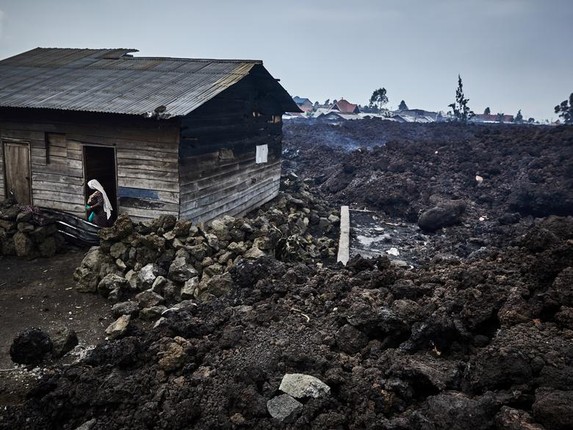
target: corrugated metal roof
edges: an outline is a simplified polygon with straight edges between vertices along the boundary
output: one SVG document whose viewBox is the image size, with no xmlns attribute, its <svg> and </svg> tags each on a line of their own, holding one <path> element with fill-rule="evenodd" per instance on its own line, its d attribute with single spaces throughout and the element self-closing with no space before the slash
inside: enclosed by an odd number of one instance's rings
<svg viewBox="0 0 573 430">
<path fill-rule="evenodd" d="M 356 104 L 351 103 L 344 99 L 340 99 L 335 105 L 333 108 L 338 110 L 342 113 L 357 113 L 358 109 Z"/>
<path fill-rule="evenodd" d="M 159 106 L 165 106 L 164 117 L 182 116 L 192 111 L 247 76 L 255 66 L 262 68 L 262 62 L 257 60 L 229 60 L 134 57 L 128 54 L 138 51 L 131 49 L 85 49 L 38 48 L 0 61 L 0 107 L 38 108 L 143 115 L 151 113 Z M 287 111 L 292 110 L 290 95 L 273 78 L 273 91 Z"/>
</svg>

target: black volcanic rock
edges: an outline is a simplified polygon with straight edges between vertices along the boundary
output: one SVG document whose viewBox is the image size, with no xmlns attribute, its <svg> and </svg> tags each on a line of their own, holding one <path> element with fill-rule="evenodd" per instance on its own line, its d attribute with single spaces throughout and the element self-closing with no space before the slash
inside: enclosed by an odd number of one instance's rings
<svg viewBox="0 0 573 430">
<path fill-rule="evenodd" d="M 14 339 L 10 349 L 10 354 L 12 361 L 19 364 L 34 365 L 41 363 L 47 354 L 51 352 L 53 348 L 53 345 L 49 335 L 38 328 L 30 328 L 21 333 Z"/>
</svg>

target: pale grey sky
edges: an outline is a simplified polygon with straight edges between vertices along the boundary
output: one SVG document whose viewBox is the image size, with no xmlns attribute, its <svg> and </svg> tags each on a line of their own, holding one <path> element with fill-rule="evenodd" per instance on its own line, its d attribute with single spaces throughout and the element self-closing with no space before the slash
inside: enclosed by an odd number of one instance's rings
<svg viewBox="0 0 573 430">
<path fill-rule="evenodd" d="M 488 105 L 493 113 L 515 114 L 520 108 L 525 118 L 557 119 L 552 108 L 573 93 L 573 0 L 200 0 L 0 0 L 0 59 L 37 47 L 117 48 L 137 48 L 140 56 L 260 59 L 274 76 L 278 78 L 289 93 L 319 101 L 343 97 L 354 103 L 366 104 L 374 89 L 387 88 L 390 108 L 396 108 L 402 99 L 412 108 L 448 111 L 448 105 L 454 101 L 458 73 L 462 77 L 470 108 L 480 114 Z"/>
</svg>

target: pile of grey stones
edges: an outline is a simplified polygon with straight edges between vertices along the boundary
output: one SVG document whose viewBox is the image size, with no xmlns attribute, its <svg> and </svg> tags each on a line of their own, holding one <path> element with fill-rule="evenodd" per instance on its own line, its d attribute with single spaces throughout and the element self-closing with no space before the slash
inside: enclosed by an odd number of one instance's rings
<svg viewBox="0 0 573 430">
<path fill-rule="evenodd" d="M 266 205 L 247 218 L 222 217 L 205 224 L 194 225 L 190 220 L 177 219 L 170 215 L 164 215 L 150 222 L 134 223 L 127 215 L 120 215 L 113 227 L 100 230 L 101 245 L 89 250 L 74 275 L 77 290 L 83 292 L 96 292 L 115 303 L 112 309 L 114 317 L 122 319 L 107 331 L 112 337 L 121 334 L 132 317 L 152 321 L 160 318 L 162 313 L 171 307 L 182 302 L 208 300 L 225 295 L 234 287 L 230 270 L 241 262 L 267 257 L 287 261 L 321 265 L 325 262 L 334 262 L 337 251 L 337 238 L 340 219 L 337 212 L 315 203 L 312 195 L 302 187 L 295 198 L 289 193 L 282 193 L 271 203 Z"/>
<path fill-rule="evenodd" d="M 0 255 L 15 256 L 32 259 L 39 257 L 51 257 L 61 250 L 65 245 L 65 240 L 58 231 L 56 220 L 44 215 L 37 208 L 30 206 L 20 206 L 8 200 L 0 202 Z"/>
</svg>

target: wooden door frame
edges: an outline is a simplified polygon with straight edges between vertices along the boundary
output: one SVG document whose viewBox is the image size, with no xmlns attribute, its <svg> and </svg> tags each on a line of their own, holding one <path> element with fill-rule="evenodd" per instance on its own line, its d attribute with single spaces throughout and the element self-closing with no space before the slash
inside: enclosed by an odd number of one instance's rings
<svg viewBox="0 0 573 430">
<path fill-rule="evenodd" d="M 84 189 L 84 193 L 86 193 L 87 183 L 90 179 L 86 177 L 86 147 L 111 149 L 113 150 L 114 164 L 114 173 L 115 185 L 114 183 L 115 191 L 115 201 L 110 201 L 115 211 L 115 217 L 117 217 L 119 213 L 119 199 L 118 176 L 118 168 L 117 153 L 117 149 L 116 145 L 108 145 L 91 143 L 87 143 L 81 142 L 82 146 L 82 169 Z M 84 194 L 84 201 L 87 199 L 88 195 Z"/>
<path fill-rule="evenodd" d="M 0 141 L 2 153 L 3 166 L 4 186 L 4 190 L 5 198 L 10 198 L 10 193 L 8 187 L 6 161 L 6 148 L 5 144 L 11 144 L 26 145 L 28 154 L 28 171 L 27 173 L 29 193 L 29 204 L 33 205 L 32 173 L 32 165 L 31 144 L 29 140 L 19 139 L 18 138 L 2 137 Z"/>
</svg>

